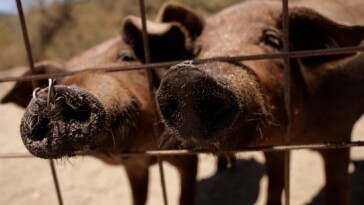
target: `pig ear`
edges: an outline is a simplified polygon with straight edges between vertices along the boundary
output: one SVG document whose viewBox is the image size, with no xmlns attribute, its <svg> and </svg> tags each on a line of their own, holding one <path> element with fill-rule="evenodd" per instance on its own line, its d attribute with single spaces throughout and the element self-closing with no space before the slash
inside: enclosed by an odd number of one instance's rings
<svg viewBox="0 0 364 205">
<path fill-rule="evenodd" d="M 164 23 L 160 22 L 152 22 L 148 21 L 147 25 L 150 53 L 152 62 L 160 62 L 165 61 L 178 60 L 192 57 L 191 39 L 187 31 L 184 27 L 179 24 L 175 22 Z M 122 32 L 122 36 L 125 43 L 129 45 L 134 51 L 137 57 L 142 61 L 144 61 L 144 54 L 142 34 L 142 28 L 141 21 L 139 17 L 132 16 L 128 16 L 124 21 Z"/>
<path fill-rule="evenodd" d="M 31 81 L 25 81 L 21 82 L 17 82 L 14 86 L 0 101 L 0 103 L 14 103 L 20 106 L 21 107 L 26 108 L 30 100 L 31 100 L 32 94 L 33 89 Z M 54 62 L 46 61 L 42 61 L 44 62 L 40 62 L 35 65 L 35 73 L 38 74 L 46 74 L 57 73 L 62 71 L 62 65 Z M 39 81 L 38 82 L 38 86 L 42 88 L 47 86 L 49 81 L 45 80 L 41 80 Z M 27 71 L 21 76 L 26 76 L 31 75 L 31 71 Z"/>
<path fill-rule="evenodd" d="M 364 38 L 364 26 L 350 26 L 339 24 L 325 17 L 310 9 L 304 8 L 292 8 L 289 13 L 290 39 L 291 46 L 295 50 L 311 50 L 331 48 L 347 47 L 358 46 Z M 312 57 L 307 57 L 300 60 L 308 66 L 316 66 L 320 64 L 345 58 L 354 55 L 352 54 L 343 54 L 339 55 L 324 56 Z"/>
<path fill-rule="evenodd" d="M 187 29 L 190 36 L 192 40 L 195 40 L 201 33 L 204 27 L 205 21 L 204 23 L 204 18 L 191 9 L 185 6 L 174 3 L 168 2 L 164 4 L 163 4 L 161 8 L 158 13 L 156 20 L 158 22 L 177 22 L 179 23 Z"/>
</svg>

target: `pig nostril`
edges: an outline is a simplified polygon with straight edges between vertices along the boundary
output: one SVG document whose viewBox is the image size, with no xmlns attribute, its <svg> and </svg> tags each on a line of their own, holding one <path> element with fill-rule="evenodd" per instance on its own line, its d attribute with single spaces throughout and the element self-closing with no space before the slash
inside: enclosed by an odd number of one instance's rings
<svg viewBox="0 0 364 205">
<path fill-rule="evenodd" d="M 66 120 L 72 120 L 80 122 L 84 122 L 88 120 L 90 118 L 91 112 L 90 108 L 89 107 L 85 105 L 77 106 L 72 106 L 68 104 L 66 104 L 63 111 L 63 115 Z"/>
<path fill-rule="evenodd" d="M 197 103 L 197 109 L 201 116 L 202 117 L 205 119 L 214 120 L 214 119 L 218 119 L 222 120 L 224 118 L 229 116 L 229 110 L 227 106 L 225 104 L 224 99 L 219 98 L 215 97 L 208 97 L 203 99 Z"/>
<path fill-rule="evenodd" d="M 29 138 L 35 141 L 41 141 L 46 137 L 49 132 L 49 119 L 45 118 L 44 118 L 40 120 L 37 125 L 34 129 L 34 134 Z"/>
<path fill-rule="evenodd" d="M 171 100 L 167 100 L 165 104 L 161 105 L 161 111 L 162 111 L 164 116 L 169 117 L 171 117 L 177 112 L 179 103 L 178 102 L 178 101 L 174 99 L 169 99 Z"/>
</svg>

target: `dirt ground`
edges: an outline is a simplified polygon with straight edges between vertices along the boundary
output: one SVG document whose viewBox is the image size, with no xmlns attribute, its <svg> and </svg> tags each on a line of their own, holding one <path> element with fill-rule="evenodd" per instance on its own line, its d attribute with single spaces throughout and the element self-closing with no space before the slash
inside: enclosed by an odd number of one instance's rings
<svg viewBox="0 0 364 205">
<path fill-rule="evenodd" d="M 197 204 L 202 205 L 239 205 L 264 204 L 266 197 L 267 178 L 265 174 L 264 160 L 260 152 L 239 154 L 236 171 L 229 170 L 216 173 L 216 158 L 210 155 L 199 155 L 198 185 Z M 98 160 L 91 157 L 80 157 L 55 162 L 62 194 L 65 205 L 96 205 L 105 204 L 110 205 L 131 204 L 130 192 L 125 172 L 123 166 L 109 166 Z M 0 205 L 49 205 L 58 204 L 49 165 L 49 161 L 35 158 L 25 159 L 0 159 Z M 305 150 L 293 151 L 291 169 L 291 205 L 311 204 L 315 205 L 322 204 L 321 192 L 324 182 L 321 158 L 316 152 Z M 22 143 L 19 134 L 19 125 L 23 110 L 11 104 L 0 105 L 0 153 L 27 153 Z M 350 168 L 352 174 L 353 204 L 364 204 L 364 148 L 352 148 L 351 153 L 352 162 Z M 177 204 L 179 192 L 178 175 L 175 168 L 164 162 L 165 167 L 168 199 L 170 205 Z M 150 168 L 151 172 L 148 201 L 149 205 L 163 205 L 158 167 L 154 165 Z M 356 124 L 353 134 L 353 140 L 364 140 L 364 118 Z M 14 83 L 1 83 L 0 88 L 0 98 L 11 87 Z M 0 77 L 13 75 L 17 75 L 22 72 L 21 68 L 0 73 Z"/>
</svg>

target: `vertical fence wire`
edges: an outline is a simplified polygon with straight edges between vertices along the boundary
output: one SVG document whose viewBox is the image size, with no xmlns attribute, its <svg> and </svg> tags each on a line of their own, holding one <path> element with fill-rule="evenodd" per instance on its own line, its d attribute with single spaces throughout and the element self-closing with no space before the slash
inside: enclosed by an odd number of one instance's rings
<svg viewBox="0 0 364 205">
<path fill-rule="evenodd" d="M 147 71 L 148 77 L 148 81 L 150 104 L 151 111 L 153 119 L 153 131 L 156 136 L 159 136 L 160 132 L 159 127 L 159 121 L 158 116 L 156 110 L 156 102 L 154 85 L 155 85 L 153 77 L 153 73 L 152 69 Z M 139 3 L 142 27 L 144 52 L 144 55 L 145 63 L 151 63 L 150 51 L 149 46 L 149 42 L 147 33 L 146 16 L 144 0 L 139 0 Z M 162 192 L 163 196 L 164 205 L 168 205 L 168 201 L 166 188 L 164 170 L 163 165 L 163 161 L 160 156 L 157 156 L 157 159 L 160 176 Z"/>
<path fill-rule="evenodd" d="M 18 11 L 19 18 L 21 29 L 22 29 L 23 39 L 25 46 L 27 56 L 30 69 L 31 73 L 34 74 L 35 74 L 35 70 L 34 66 L 33 57 L 31 50 L 30 42 L 25 19 L 21 0 L 16 0 L 17 7 Z M 38 85 L 36 80 L 32 80 L 32 85 L 34 90 Z"/>
<path fill-rule="evenodd" d="M 22 31 L 24 43 L 25 45 L 30 70 L 32 74 L 35 74 L 35 71 L 33 57 L 31 49 L 27 27 L 25 19 L 21 0 L 16 0 L 17 7 L 18 11 L 19 19 Z M 54 183 L 58 201 L 59 205 L 63 205 L 63 201 L 60 189 L 55 167 L 54 165 L 54 161 L 50 158 L 49 163 Z M 38 85 L 38 84 L 36 80 L 32 80 L 32 85 L 34 90 Z"/>
<path fill-rule="evenodd" d="M 54 160 L 50 159 L 49 161 L 52 174 L 53 178 L 53 180 L 56 190 L 57 197 L 59 205 L 63 205 L 63 199 L 61 193 L 58 179 L 54 163 Z"/>
<path fill-rule="evenodd" d="M 291 137 L 291 119 L 291 78 L 290 80 L 291 70 L 289 60 L 289 56 L 283 56 L 284 66 L 284 98 L 287 115 L 287 124 L 285 138 L 285 145 L 289 146 Z M 21 0 L 16 0 L 21 28 L 22 30 L 23 38 L 27 54 L 30 70 L 35 75 L 35 70 L 27 28 L 23 11 Z M 284 54 L 289 52 L 289 37 L 288 0 L 282 0 L 282 6 L 283 50 Z M 155 134 L 159 136 L 158 121 L 158 117 L 156 111 L 156 107 L 154 87 L 153 77 L 151 68 L 147 70 L 148 74 L 149 92 L 154 125 L 153 129 Z M 151 63 L 148 38 L 145 11 L 144 0 L 139 0 L 140 11 L 142 23 L 143 37 L 144 51 L 145 63 Z M 284 165 L 285 163 L 284 172 L 285 205 L 290 205 L 290 149 L 283 151 L 285 152 Z M 58 200 L 59 204 L 63 205 L 63 201 L 53 160 L 49 160 Z M 158 162 L 160 173 L 164 204 L 168 205 L 165 181 L 162 161 L 158 155 Z M 37 80 L 33 79 L 32 82 L 33 88 L 37 87 Z"/>
<path fill-rule="evenodd" d="M 285 141 L 284 139 L 286 145 L 290 144 L 291 137 L 292 131 L 291 127 L 292 123 L 291 112 L 291 75 L 290 58 L 283 58 L 284 68 L 284 97 L 285 107 L 287 115 L 287 124 L 285 136 Z M 289 52 L 289 16 L 288 0 L 282 0 L 282 14 L 283 22 L 282 20 L 283 36 L 283 52 Z M 284 176 L 285 204 L 290 205 L 290 150 L 286 150 L 284 153 Z"/>
</svg>

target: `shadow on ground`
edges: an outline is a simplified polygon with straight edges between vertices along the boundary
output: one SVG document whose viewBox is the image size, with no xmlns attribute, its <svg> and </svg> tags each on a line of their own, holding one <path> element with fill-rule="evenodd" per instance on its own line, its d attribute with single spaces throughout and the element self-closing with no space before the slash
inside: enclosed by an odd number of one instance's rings
<svg viewBox="0 0 364 205">
<path fill-rule="evenodd" d="M 256 204 L 260 188 L 260 181 L 265 173 L 265 166 L 253 159 L 247 160 L 237 160 L 235 169 L 228 169 L 218 172 L 211 177 L 200 181 L 198 185 L 197 205 L 251 205 Z M 364 204 L 364 160 L 362 161 L 353 161 L 356 170 L 351 174 L 352 201 L 351 205 L 360 205 Z M 323 198 L 323 188 L 307 205 L 324 205 Z"/>
<path fill-rule="evenodd" d="M 352 173 L 351 178 L 351 187 L 352 191 L 351 196 L 351 205 L 363 205 L 364 203 L 364 161 L 351 161 L 354 163 L 355 171 Z M 321 189 L 321 190 L 313 199 L 308 205 L 324 205 L 323 196 L 323 189 Z"/>
<path fill-rule="evenodd" d="M 197 205 L 250 205 L 254 204 L 257 200 L 259 194 L 260 186 L 260 179 L 264 176 L 265 172 L 265 166 L 253 159 L 247 160 L 237 160 L 235 169 L 227 169 L 217 172 L 216 174 L 209 178 L 201 180 L 198 185 Z"/>
</svg>

